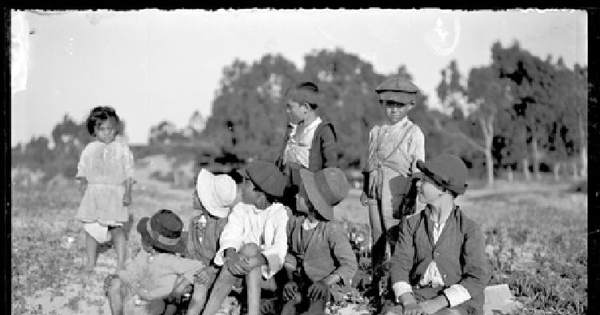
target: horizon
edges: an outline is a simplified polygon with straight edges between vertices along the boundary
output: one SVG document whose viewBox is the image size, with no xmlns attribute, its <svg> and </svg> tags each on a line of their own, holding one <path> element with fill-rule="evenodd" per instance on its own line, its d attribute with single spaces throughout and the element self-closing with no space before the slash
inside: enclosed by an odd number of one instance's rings
<svg viewBox="0 0 600 315">
<path fill-rule="evenodd" d="M 507 47 L 518 41 L 521 48 L 544 60 L 550 55 L 554 63 L 560 57 L 571 70 L 576 63 L 588 67 L 587 12 L 575 10 L 543 10 L 479 11 L 473 12 L 431 9 L 419 10 L 222 10 L 215 11 L 191 10 L 163 11 L 154 9 L 135 11 L 12 11 L 14 28 L 22 31 L 18 44 L 10 47 L 24 52 L 13 57 L 11 72 L 14 81 L 11 103 L 11 147 L 29 142 L 32 137 L 45 136 L 52 142 L 50 134 L 65 114 L 80 123 L 93 106 L 99 104 L 111 104 L 127 125 L 126 134 L 132 145 L 147 145 L 150 128 L 164 120 L 172 122 L 179 129 L 184 128 L 194 111 L 198 110 L 205 119 L 209 117 L 223 68 L 230 65 L 236 58 L 248 64 L 254 63 L 266 54 L 280 54 L 302 71 L 305 56 L 315 50 L 332 50 L 337 47 L 372 64 L 376 72 L 387 76 L 404 65 L 427 99 L 430 109 L 439 104 L 434 88 L 441 80 L 440 70 L 455 59 L 465 80 L 471 68 L 490 64 L 491 45 L 496 41 Z"/>
</svg>

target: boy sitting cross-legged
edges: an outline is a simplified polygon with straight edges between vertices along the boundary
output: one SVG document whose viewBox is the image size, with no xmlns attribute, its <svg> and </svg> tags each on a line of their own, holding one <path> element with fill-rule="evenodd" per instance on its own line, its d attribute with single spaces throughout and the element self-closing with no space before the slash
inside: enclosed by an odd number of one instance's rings
<svg viewBox="0 0 600 315">
<path fill-rule="evenodd" d="M 341 286 L 350 285 L 351 280 L 357 270 L 357 261 L 346 233 L 341 226 L 331 222 L 334 216 L 333 207 L 343 200 L 348 194 L 349 186 L 345 174 L 338 168 L 326 168 L 315 173 L 305 170 L 300 170 L 301 183 L 296 199 L 296 209 L 299 215 L 290 218 L 288 225 L 288 239 L 289 253 L 284 266 L 288 276 L 288 282 L 284 285 L 282 300 L 283 308 L 281 314 L 324 314 L 326 304 L 329 300 L 332 292 L 340 290 Z"/>
</svg>

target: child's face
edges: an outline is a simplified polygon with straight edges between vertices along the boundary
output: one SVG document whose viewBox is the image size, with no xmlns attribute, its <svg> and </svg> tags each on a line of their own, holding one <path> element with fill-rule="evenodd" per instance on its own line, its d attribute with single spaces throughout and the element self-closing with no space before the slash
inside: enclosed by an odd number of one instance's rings
<svg viewBox="0 0 600 315">
<path fill-rule="evenodd" d="M 244 203 L 250 204 L 255 206 L 260 209 L 265 209 L 267 204 L 266 195 L 257 187 L 254 184 L 251 180 L 245 179 L 243 184 L 242 193 L 242 199 Z"/>
<path fill-rule="evenodd" d="M 443 190 L 429 178 L 424 178 L 417 182 L 418 193 L 418 197 L 419 201 L 426 204 L 430 204 L 439 198 L 442 194 Z"/>
<path fill-rule="evenodd" d="M 204 208 L 199 198 L 197 189 L 194 189 L 192 196 L 193 204 L 193 209 L 200 210 L 204 210 Z"/>
<path fill-rule="evenodd" d="M 299 122 L 304 120 L 307 110 L 305 105 L 300 104 L 300 103 L 293 100 L 288 100 L 287 104 L 286 105 L 286 112 L 291 123 L 298 124 Z"/>
<path fill-rule="evenodd" d="M 98 140 L 104 143 L 110 143 L 114 141 L 116 136 L 116 123 L 114 119 L 110 118 L 96 125 L 94 133 Z"/>
<path fill-rule="evenodd" d="M 381 100 L 379 101 L 385 112 L 385 114 L 388 120 L 392 125 L 402 120 L 414 106 L 412 103 L 401 103 L 389 100 Z"/>
<path fill-rule="evenodd" d="M 314 208 L 308 197 L 304 187 L 303 185 L 299 185 L 299 190 L 296 196 L 296 210 L 301 213 L 307 214 L 311 212 Z"/>
<path fill-rule="evenodd" d="M 143 250 L 149 253 L 153 253 L 153 247 L 146 241 L 142 238 L 142 246 Z"/>
</svg>

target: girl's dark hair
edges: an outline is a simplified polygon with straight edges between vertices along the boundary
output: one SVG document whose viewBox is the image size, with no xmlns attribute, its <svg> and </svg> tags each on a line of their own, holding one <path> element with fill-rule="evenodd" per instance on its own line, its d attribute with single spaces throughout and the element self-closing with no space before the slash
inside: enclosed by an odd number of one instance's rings
<svg viewBox="0 0 600 315">
<path fill-rule="evenodd" d="M 95 131 L 95 127 L 101 123 L 111 118 L 115 119 L 116 129 L 116 134 L 121 134 L 121 124 L 120 119 L 113 107 L 107 106 L 97 106 L 92 109 L 86 121 L 86 126 L 88 131 L 90 135 L 94 136 Z"/>
</svg>

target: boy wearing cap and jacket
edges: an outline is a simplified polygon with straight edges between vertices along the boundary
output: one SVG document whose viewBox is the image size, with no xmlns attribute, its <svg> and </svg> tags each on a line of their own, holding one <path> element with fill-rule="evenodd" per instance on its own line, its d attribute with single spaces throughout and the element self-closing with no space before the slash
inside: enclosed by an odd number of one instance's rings
<svg viewBox="0 0 600 315">
<path fill-rule="evenodd" d="M 162 209 L 154 214 L 151 218 L 145 217 L 138 222 L 137 229 L 141 235 L 143 248 L 130 263 L 128 263 L 125 269 L 107 277 L 104 284 L 105 291 L 109 301 L 111 312 L 114 315 L 134 312 L 146 314 L 163 314 L 166 308 L 165 300 L 171 293 L 178 277 L 181 276 L 190 282 L 194 282 L 194 275 L 205 266 L 201 261 L 183 258 L 178 255 L 185 251 L 185 246 L 181 236 L 183 224 L 180 218 L 170 210 Z"/>
<path fill-rule="evenodd" d="M 425 314 L 452 315 L 483 314 L 484 290 L 490 278 L 489 266 L 484 252 L 485 238 L 480 226 L 465 215 L 455 203 L 455 198 L 466 191 L 467 169 L 461 159 L 453 155 L 443 154 L 425 163 L 419 160 L 416 165 L 421 171 L 418 184 L 418 199 L 427 205 L 419 214 L 409 217 L 400 223 L 400 231 L 396 249 L 392 257 L 390 270 L 394 297 L 389 297 L 382 313 L 388 315 L 402 315 Z"/>
<path fill-rule="evenodd" d="M 220 237 L 219 248 L 214 259 L 216 265 L 223 266 L 214 284 L 205 308 L 204 315 L 216 314 L 222 302 L 232 289 L 232 285 L 241 277 L 245 280 L 249 315 L 258 315 L 260 308 L 261 287 L 273 286 L 273 275 L 281 269 L 287 252 L 287 243 L 286 228 L 288 220 L 287 208 L 277 200 L 283 196 L 287 180 L 275 164 L 262 161 L 255 161 L 248 164 L 246 168 L 241 173 L 245 178 L 242 191 L 242 202 L 235 205 L 229 215 L 228 220 Z"/>
<path fill-rule="evenodd" d="M 292 217 L 288 224 L 288 237 L 289 253 L 284 266 L 288 276 L 288 282 L 284 285 L 282 298 L 284 302 L 282 314 L 286 315 L 299 314 L 324 314 L 326 305 L 333 293 L 341 293 L 341 286 L 349 286 L 353 277 L 357 270 L 357 261 L 346 233 L 340 225 L 331 222 L 334 216 L 333 207 L 343 200 L 348 194 L 349 186 L 345 174 L 338 168 L 326 168 L 315 173 L 304 169 L 300 170 L 301 182 L 299 191 L 296 197 L 297 205 L 297 211 L 303 215 Z"/>
<path fill-rule="evenodd" d="M 397 225 L 403 214 L 399 212 L 400 205 L 411 184 L 411 176 L 417 171 L 415 166 L 416 160 L 425 160 L 424 135 L 420 128 L 408 119 L 407 114 L 415 105 L 418 88 L 408 80 L 399 76 L 394 76 L 381 83 L 376 89 L 380 104 L 385 113 L 386 122 L 373 127 L 369 134 L 367 159 L 363 170 L 364 178 L 363 192 L 360 198 L 362 205 L 368 207 L 373 246 L 372 254 L 373 279 L 375 295 L 379 297 L 379 280 L 382 276 L 382 265 L 392 249 L 387 233 L 390 228 Z"/>
<path fill-rule="evenodd" d="M 317 111 L 319 104 L 319 93 L 318 86 L 312 82 L 306 81 L 297 83 L 288 89 L 285 94 L 287 99 L 286 108 L 289 124 L 284 144 L 276 164 L 288 178 L 291 189 L 286 192 L 286 202 L 291 204 L 287 205 L 293 208 L 295 202 L 294 198 L 300 180 L 298 171 L 303 168 L 315 172 L 327 167 L 337 167 L 339 154 L 336 131 L 332 123 L 322 120 Z"/>
</svg>

